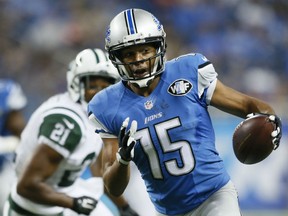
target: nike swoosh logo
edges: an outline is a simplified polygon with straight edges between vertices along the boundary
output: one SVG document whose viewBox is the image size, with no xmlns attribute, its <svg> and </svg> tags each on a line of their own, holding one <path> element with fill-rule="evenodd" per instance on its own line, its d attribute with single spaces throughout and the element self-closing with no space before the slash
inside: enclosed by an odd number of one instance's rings
<svg viewBox="0 0 288 216">
<path fill-rule="evenodd" d="M 68 119 L 63 118 L 63 120 L 67 127 L 72 130 L 75 126 L 75 125 L 67 120 Z"/>
</svg>

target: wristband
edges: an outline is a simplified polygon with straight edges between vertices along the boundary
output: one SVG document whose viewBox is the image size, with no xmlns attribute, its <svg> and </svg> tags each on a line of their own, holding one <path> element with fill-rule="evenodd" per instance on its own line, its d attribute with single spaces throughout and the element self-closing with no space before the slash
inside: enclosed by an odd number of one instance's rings
<svg viewBox="0 0 288 216">
<path fill-rule="evenodd" d="M 130 162 L 131 161 L 126 161 L 122 159 L 121 155 L 117 152 L 116 154 L 116 158 L 118 162 L 122 164 L 127 166 Z"/>
</svg>

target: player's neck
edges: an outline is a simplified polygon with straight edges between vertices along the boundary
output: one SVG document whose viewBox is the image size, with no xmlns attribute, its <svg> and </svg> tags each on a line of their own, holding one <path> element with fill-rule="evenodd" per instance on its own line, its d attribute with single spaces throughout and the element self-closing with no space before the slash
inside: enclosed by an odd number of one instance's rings
<svg viewBox="0 0 288 216">
<path fill-rule="evenodd" d="M 139 95 L 144 97 L 148 97 L 153 91 L 156 87 L 160 79 L 160 76 L 156 77 L 148 87 L 140 88 L 138 86 L 134 85 L 133 84 L 128 82 L 127 85 L 130 89 L 130 90 Z"/>
</svg>

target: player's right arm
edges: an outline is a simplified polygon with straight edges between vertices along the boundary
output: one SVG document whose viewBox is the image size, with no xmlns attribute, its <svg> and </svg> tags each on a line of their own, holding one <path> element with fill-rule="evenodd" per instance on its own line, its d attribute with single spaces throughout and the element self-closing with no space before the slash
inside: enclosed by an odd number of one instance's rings
<svg viewBox="0 0 288 216">
<path fill-rule="evenodd" d="M 129 156 L 132 149 L 128 148 L 127 149 L 128 139 L 122 139 L 126 134 L 125 132 L 129 122 L 127 118 L 119 128 L 118 122 L 114 122 L 114 114 L 118 111 L 110 108 L 115 108 L 115 106 L 111 104 L 111 99 L 108 99 L 107 94 L 116 94 L 117 90 L 108 88 L 106 88 L 95 96 L 88 104 L 88 117 L 91 122 L 95 127 L 96 131 L 101 137 L 104 142 L 102 152 L 103 181 L 106 189 L 111 195 L 117 197 L 121 195 L 124 191 L 128 184 L 130 177 L 130 170 L 129 161 L 133 158 L 125 156 Z M 134 127 L 133 131 L 136 132 L 137 128 L 137 124 L 134 123 Z M 108 115 L 101 115 L 104 111 Z M 122 130 L 124 122 L 126 127 Z M 103 106 L 104 103 L 108 106 Z M 124 131 L 124 133 L 119 132 Z M 120 150 L 122 145 L 122 150 Z"/>
<path fill-rule="evenodd" d="M 103 170 L 103 179 L 105 187 L 110 194 L 114 196 L 120 196 L 124 191 L 128 184 L 130 176 L 130 166 L 128 165 L 123 164 L 117 161 L 116 156 L 116 154 L 118 150 L 118 142 L 117 138 L 102 138 L 104 143 L 103 150 L 102 162 Z"/>
<path fill-rule="evenodd" d="M 118 137 L 118 139 L 114 138 L 103 138 L 104 143 L 103 160 L 103 168 L 104 172 L 103 176 L 104 184 L 109 193 L 114 196 L 119 196 L 123 193 L 127 186 L 129 182 L 130 176 L 130 170 L 129 163 L 133 157 L 133 150 L 136 142 L 134 136 L 137 130 L 137 121 L 133 120 L 129 129 L 127 129 L 129 122 L 129 117 L 123 121 Z"/>
<path fill-rule="evenodd" d="M 29 164 L 25 170 L 18 183 L 17 188 L 17 193 L 26 198 L 37 203 L 49 205 L 54 206 L 60 206 L 68 208 L 72 208 L 73 204 L 73 198 L 68 196 L 65 194 L 56 192 L 52 187 L 45 183 L 45 180 L 51 176 L 56 170 L 58 166 L 61 162 L 64 157 L 46 144 L 41 144 L 33 155 L 32 159 Z"/>
<path fill-rule="evenodd" d="M 117 196 L 112 196 L 107 190 L 105 186 L 104 188 L 104 193 L 115 203 L 119 210 L 121 216 L 138 216 L 138 214 L 132 209 L 127 201 L 124 197 L 123 195 L 116 197 Z M 94 163 L 90 165 L 91 172 L 94 177 L 101 177 L 102 179 L 103 174 L 102 157 L 103 151 L 103 147 L 102 149 Z M 118 143 L 117 144 L 118 146 Z"/>
<path fill-rule="evenodd" d="M 37 142 L 40 144 L 34 144 L 38 146 L 34 152 L 32 158 L 24 169 L 22 176 L 20 176 L 17 186 L 17 193 L 22 196 L 36 203 L 54 206 L 60 206 L 65 208 L 69 208 L 80 214 L 89 215 L 91 211 L 95 208 L 97 201 L 93 198 L 84 196 L 75 198 L 69 196 L 54 189 L 51 185 L 47 183 L 48 179 L 57 173 L 59 166 L 65 158 L 69 156 L 79 144 L 82 139 L 83 132 L 85 129 L 84 125 L 80 117 L 72 111 L 68 109 L 57 108 L 54 110 L 52 109 L 47 111 L 44 115 L 42 123 L 39 128 L 39 132 Z M 69 179 L 69 185 L 73 184 L 72 179 L 66 178 L 61 178 L 61 182 L 53 182 L 56 184 L 64 184 L 63 181 Z M 61 170 L 59 175 L 66 175 Z"/>
</svg>

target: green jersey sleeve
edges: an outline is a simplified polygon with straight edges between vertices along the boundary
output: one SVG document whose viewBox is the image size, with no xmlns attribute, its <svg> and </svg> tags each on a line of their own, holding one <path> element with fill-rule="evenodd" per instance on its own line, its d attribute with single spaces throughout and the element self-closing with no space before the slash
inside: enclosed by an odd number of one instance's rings
<svg viewBox="0 0 288 216">
<path fill-rule="evenodd" d="M 38 137 L 43 136 L 47 139 L 53 143 L 53 145 L 59 145 L 54 147 L 59 148 L 64 148 L 70 152 L 71 154 L 76 147 L 79 143 L 82 137 L 82 131 L 80 125 L 77 123 L 78 122 L 69 116 L 64 114 L 59 114 L 53 113 L 55 114 L 50 114 L 44 117 L 42 124 L 41 124 Z"/>
</svg>

